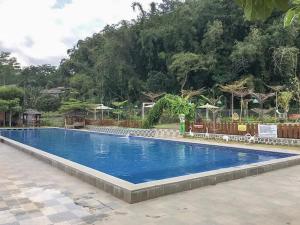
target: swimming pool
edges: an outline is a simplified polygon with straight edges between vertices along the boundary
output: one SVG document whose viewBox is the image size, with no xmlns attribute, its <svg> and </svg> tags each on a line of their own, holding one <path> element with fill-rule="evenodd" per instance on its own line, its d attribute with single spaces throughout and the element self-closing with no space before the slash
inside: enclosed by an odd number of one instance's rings
<svg viewBox="0 0 300 225">
<path fill-rule="evenodd" d="M 136 137 L 128 137 L 81 131 L 48 128 L 46 129 L 0 130 L 2 136 L 33 147 L 74 162 L 129 182 L 135 184 L 141 184 L 146 182 L 159 180 L 186 175 L 239 166 L 296 156 L 294 154 L 286 153 L 253 150 L 247 149 L 208 145 L 152 139 Z"/>
</svg>

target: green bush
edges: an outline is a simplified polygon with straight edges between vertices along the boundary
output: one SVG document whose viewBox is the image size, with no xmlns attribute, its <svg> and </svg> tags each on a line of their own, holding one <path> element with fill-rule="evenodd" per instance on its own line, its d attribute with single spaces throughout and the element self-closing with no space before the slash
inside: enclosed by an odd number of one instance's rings
<svg viewBox="0 0 300 225">
<path fill-rule="evenodd" d="M 37 109 L 41 111 L 48 112 L 53 112 L 58 110 L 61 104 L 60 98 L 52 95 L 44 95 L 39 98 L 38 97 L 37 104 Z"/>
<path fill-rule="evenodd" d="M 164 110 L 168 110 L 171 114 L 178 117 L 180 114 L 184 114 L 186 116 L 186 120 L 190 121 L 194 119 L 195 115 L 195 105 L 191 103 L 186 99 L 179 96 L 173 95 L 167 94 L 169 95 L 166 95 L 158 101 L 150 111 L 146 119 L 143 124 L 144 129 L 145 128 L 150 128 L 152 127 L 159 122 L 160 118 L 164 111 Z"/>
<path fill-rule="evenodd" d="M 64 127 L 64 117 L 63 115 L 56 112 L 49 112 L 47 113 L 43 113 L 41 119 L 41 126 L 60 127 Z"/>
</svg>

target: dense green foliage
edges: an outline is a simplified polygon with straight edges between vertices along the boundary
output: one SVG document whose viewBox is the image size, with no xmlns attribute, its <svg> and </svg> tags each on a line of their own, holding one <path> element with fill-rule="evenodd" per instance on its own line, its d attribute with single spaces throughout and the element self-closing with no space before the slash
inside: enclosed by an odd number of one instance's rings
<svg viewBox="0 0 300 225">
<path fill-rule="evenodd" d="M 11 100 L 17 99 L 21 100 L 23 98 L 24 94 L 23 90 L 22 89 L 15 86 L 0 86 L 0 99 Z"/>
<path fill-rule="evenodd" d="M 48 112 L 52 112 L 56 111 L 60 108 L 61 102 L 60 98 L 57 97 L 52 95 L 43 95 L 37 99 L 37 102 L 36 107 L 39 111 Z"/>
<path fill-rule="evenodd" d="M 0 111 L 9 113 L 9 126 L 13 125 L 12 124 L 12 119 L 13 113 L 21 112 L 22 108 L 22 106 L 21 105 L 24 94 L 23 90 L 17 87 L 13 86 L 0 86 Z"/>
<path fill-rule="evenodd" d="M 178 94 L 181 89 L 197 89 L 203 87 L 212 87 L 216 84 L 222 84 L 236 80 L 246 74 L 253 74 L 258 84 L 257 89 L 264 89 L 263 83 L 283 83 L 287 81 L 286 77 L 292 74 L 284 68 L 291 67 L 288 59 L 284 65 L 277 62 L 277 54 L 287 57 L 280 49 L 284 49 L 286 53 L 292 48 L 299 49 L 298 32 L 297 27 L 283 28 L 282 23 L 282 16 L 278 14 L 273 15 L 268 21 L 252 23 L 244 21 L 242 10 L 232 1 L 208 0 L 188 1 L 184 3 L 173 1 L 165 1 L 163 5 L 157 5 L 155 12 L 149 12 L 145 15 L 141 14 L 138 20 L 133 22 L 123 21 L 116 25 L 108 26 L 101 32 L 83 41 L 79 41 L 76 47 L 69 51 L 70 58 L 63 61 L 59 69 L 60 77 L 68 84 L 70 79 L 72 87 L 83 93 L 80 98 L 93 100 L 97 102 L 108 102 L 127 99 L 132 102 L 141 100 L 141 91 L 164 92 Z M 85 82 L 78 82 L 79 86 L 74 85 L 74 81 L 85 76 Z"/>
<path fill-rule="evenodd" d="M 144 122 L 143 126 L 144 128 L 148 128 L 152 127 L 158 123 L 161 116 L 164 110 L 168 110 L 170 111 L 172 115 L 176 115 L 178 118 L 180 114 L 184 114 L 187 120 L 193 120 L 195 116 L 195 106 L 192 102 L 191 104 L 188 99 L 180 97 L 176 95 L 172 95 L 168 94 L 158 100 L 147 116 L 146 120 Z"/>
<path fill-rule="evenodd" d="M 293 97 L 293 93 L 286 91 L 285 92 L 281 92 L 278 97 L 278 103 L 281 108 L 286 112 L 290 111 L 289 110 L 290 101 L 291 101 Z"/>
<path fill-rule="evenodd" d="M 16 58 L 10 56 L 10 53 L 6 52 L 0 52 L 0 85 L 4 85 L 17 83 L 17 75 L 19 71 L 19 65 L 17 62 Z"/>
<path fill-rule="evenodd" d="M 210 89 L 219 85 L 224 85 L 240 79 L 246 75 L 253 75 L 255 91 L 262 93 L 267 90 L 264 84 L 275 85 L 289 85 L 297 73 L 299 65 L 298 55 L 300 46 L 299 29 L 298 24 L 285 28 L 283 26 L 283 14 L 274 10 L 283 9 L 284 5 L 280 5 L 281 0 L 260 0 L 260 4 L 249 5 L 245 2 L 252 2 L 257 0 L 238 1 L 246 9 L 246 16 L 251 19 L 252 17 L 263 18 L 270 16 L 266 21 L 251 22 L 245 21 L 243 9 L 233 0 L 188 0 L 184 3 L 177 0 L 165 0 L 160 4 L 152 4 L 150 12 L 145 12 L 140 4 L 134 4 L 134 8 L 140 11 L 138 19 L 130 21 L 122 21 L 118 24 L 106 26 L 102 31 L 78 42 L 76 46 L 68 51 L 69 57 L 63 60 L 57 69 L 49 65 L 37 66 L 31 66 L 23 69 L 19 68 L 15 60 L 7 53 L 0 55 L 0 81 L 4 84 L 17 84 L 25 89 L 24 106 L 33 108 L 40 107 L 39 101 L 41 90 L 53 87 L 64 86 L 68 91 L 61 97 L 64 102 L 70 98 L 93 103 L 103 103 L 110 106 L 112 102 L 127 100 L 131 103 L 136 104 L 144 100 L 142 92 L 164 92 L 172 94 L 181 94 L 181 90 L 198 89 L 203 87 Z M 269 8 L 264 7 L 266 12 L 255 11 L 260 5 L 266 3 L 268 7 L 269 2 L 275 3 Z M 41 107 L 45 110 L 51 110 L 46 107 Z M 252 7 L 250 12 L 246 7 Z M 256 16 L 262 13 L 264 16 Z"/>
<path fill-rule="evenodd" d="M 59 109 L 59 112 L 64 113 L 66 113 L 74 111 L 86 111 L 91 108 L 91 105 L 85 102 L 80 101 L 73 99 L 71 99 L 67 101 L 64 101 Z"/>
<path fill-rule="evenodd" d="M 41 120 L 41 124 L 42 126 L 59 127 L 64 127 L 64 116 L 57 112 L 46 112 L 48 113 L 43 113 Z"/>
</svg>

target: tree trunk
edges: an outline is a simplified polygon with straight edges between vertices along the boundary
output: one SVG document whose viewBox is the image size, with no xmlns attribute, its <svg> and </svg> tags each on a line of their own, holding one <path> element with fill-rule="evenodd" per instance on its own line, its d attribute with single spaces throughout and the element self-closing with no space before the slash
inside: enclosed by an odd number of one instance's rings
<svg viewBox="0 0 300 225">
<path fill-rule="evenodd" d="M 234 107 L 234 95 L 232 92 L 231 101 L 231 113 L 232 121 L 233 121 Z"/>
<path fill-rule="evenodd" d="M 242 122 L 242 118 L 243 108 L 243 98 L 241 95 L 240 109 L 240 124 Z"/>
<path fill-rule="evenodd" d="M 3 127 L 6 127 L 7 113 L 8 112 L 4 112 L 4 116 Z"/>
<path fill-rule="evenodd" d="M 9 127 L 13 126 L 12 125 L 12 111 L 9 111 Z"/>
<path fill-rule="evenodd" d="M 276 95 L 275 94 L 276 98 L 275 102 L 276 101 L 275 103 L 276 105 L 275 108 L 276 106 L 275 113 L 275 120 L 277 123 L 277 118 L 278 104 L 278 92 L 275 93 Z"/>
<path fill-rule="evenodd" d="M 186 83 L 188 78 L 188 74 L 186 74 L 182 84 L 181 87 L 181 91 L 185 90 L 184 89 L 184 87 Z"/>
<path fill-rule="evenodd" d="M 261 121 L 264 122 L 264 116 L 263 107 L 263 103 L 260 103 L 260 110 L 261 108 L 260 117 Z"/>
</svg>

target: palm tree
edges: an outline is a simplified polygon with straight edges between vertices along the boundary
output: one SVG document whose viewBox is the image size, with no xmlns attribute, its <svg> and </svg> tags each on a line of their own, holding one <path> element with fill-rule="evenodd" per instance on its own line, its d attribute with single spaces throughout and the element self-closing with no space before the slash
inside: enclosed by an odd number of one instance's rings
<svg viewBox="0 0 300 225">
<path fill-rule="evenodd" d="M 273 85 L 275 86 L 264 84 L 271 89 L 271 90 L 275 92 L 276 98 L 276 104 L 275 102 L 276 106 L 276 111 L 278 108 L 278 93 L 286 88 L 285 87 L 284 85 Z"/>
<path fill-rule="evenodd" d="M 206 116 L 208 119 L 208 110 L 212 112 L 213 116 L 213 128 L 215 132 L 215 128 L 216 114 L 223 109 L 220 107 L 216 106 L 219 105 L 221 101 L 221 99 L 225 96 L 221 95 L 216 95 L 215 91 L 215 87 L 217 87 L 218 86 L 214 86 L 213 88 L 208 91 L 209 93 L 208 97 L 207 97 L 203 95 L 200 96 L 200 103 L 203 104 L 207 104 L 211 105 L 210 108 L 206 108 Z M 200 108 L 204 107 L 202 106 L 198 107 Z"/>
<path fill-rule="evenodd" d="M 244 98 L 251 93 L 252 93 L 252 91 L 247 89 L 247 88 L 244 89 L 236 91 L 233 92 L 234 95 L 238 97 L 240 97 L 240 122 L 242 122 L 243 106 L 244 102 Z"/>
<path fill-rule="evenodd" d="M 267 114 L 274 110 L 274 108 L 265 109 L 259 108 L 254 108 L 250 110 L 256 113 L 260 116 Z"/>
<path fill-rule="evenodd" d="M 268 94 L 262 93 L 256 93 L 252 92 L 251 95 L 256 98 L 256 99 L 260 105 L 261 112 L 260 115 L 261 120 L 263 117 L 263 106 L 267 99 L 269 99 L 271 97 L 275 96 L 275 93 L 266 93 Z"/>
<path fill-rule="evenodd" d="M 157 12 L 157 3 L 153 2 L 151 2 L 150 5 L 150 15 L 155 15 Z"/>
<path fill-rule="evenodd" d="M 112 105 L 116 107 L 118 109 L 116 109 L 112 112 L 118 115 L 118 123 L 120 120 L 120 115 L 121 115 L 123 111 L 123 107 L 128 103 L 128 100 L 124 100 L 126 101 L 118 102 L 119 101 L 112 102 Z"/>
<path fill-rule="evenodd" d="M 150 92 L 142 92 L 142 94 L 148 98 L 151 102 L 155 102 L 156 100 L 157 99 L 161 97 L 167 93 L 163 92 L 156 93 Z"/>
<path fill-rule="evenodd" d="M 198 96 L 202 94 L 205 90 L 205 88 L 201 88 L 197 90 L 181 90 L 181 97 L 186 99 L 188 100 L 195 96 Z"/>
<path fill-rule="evenodd" d="M 251 78 L 250 77 L 246 77 L 246 78 L 241 79 L 230 84 L 224 85 L 219 85 L 220 89 L 222 92 L 226 92 L 231 94 L 231 115 L 233 115 L 234 111 L 234 94 L 239 91 L 245 90 L 246 88 L 245 86 Z"/>
<path fill-rule="evenodd" d="M 132 8 L 135 12 L 137 7 L 138 8 L 141 14 L 141 18 L 144 19 L 146 16 L 146 11 L 144 10 L 142 5 L 140 4 L 142 3 L 137 2 L 133 2 L 132 4 Z"/>
</svg>

